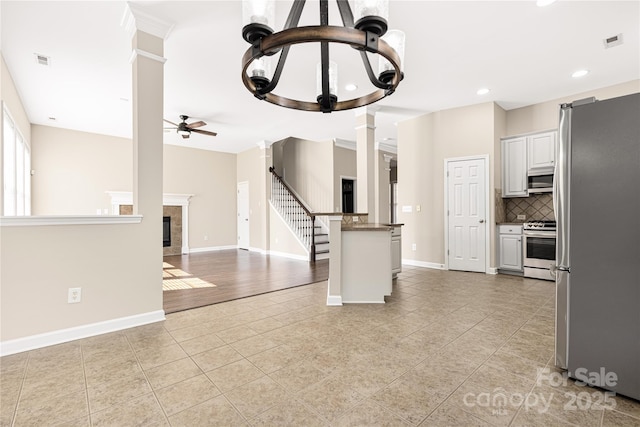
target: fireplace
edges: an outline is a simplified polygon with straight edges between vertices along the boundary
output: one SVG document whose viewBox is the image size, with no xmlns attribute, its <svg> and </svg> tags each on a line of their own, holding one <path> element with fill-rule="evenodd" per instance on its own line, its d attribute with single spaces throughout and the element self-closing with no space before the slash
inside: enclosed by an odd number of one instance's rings
<svg viewBox="0 0 640 427">
<path fill-rule="evenodd" d="M 170 247 L 171 245 L 171 217 L 169 216 L 163 216 L 163 247 Z"/>
<path fill-rule="evenodd" d="M 189 213 L 189 199 L 194 195 L 190 194 L 171 194 L 165 193 L 163 196 L 163 256 L 186 254 L 189 253 L 188 231 Z M 132 207 L 133 198 L 131 192 L 124 192 L 108 191 L 111 201 L 111 210 L 114 215 L 130 215 L 134 212 Z M 165 220 L 164 217 L 169 217 L 170 221 L 169 230 L 166 230 Z M 167 237 L 166 231 L 170 231 L 170 245 L 165 245 Z"/>
</svg>

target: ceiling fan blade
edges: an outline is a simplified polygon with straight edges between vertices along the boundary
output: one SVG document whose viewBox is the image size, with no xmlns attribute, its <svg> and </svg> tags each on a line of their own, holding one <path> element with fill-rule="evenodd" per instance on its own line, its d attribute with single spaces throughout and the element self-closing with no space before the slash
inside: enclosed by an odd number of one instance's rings
<svg viewBox="0 0 640 427">
<path fill-rule="evenodd" d="M 217 136 L 217 133 L 215 132 L 208 131 L 204 130 L 192 129 L 191 131 L 193 132 L 202 134 L 212 136 Z"/>
<path fill-rule="evenodd" d="M 187 135 L 182 135 L 183 140 L 184 139 L 188 139 L 190 136 L 190 134 L 185 134 Z"/>
<path fill-rule="evenodd" d="M 163 129 L 167 130 L 165 129 L 173 130 L 177 129 L 177 127 L 164 127 Z"/>
<path fill-rule="evenodd" d="M 172 124 L 172 125 L 177 127 L 178 125 L 168 120 L 164 119 L 162 120 L 170 124 Z"/>
<path fill-rule="evenodd" d="M 206 125 L 206 123 L 202 121 L 198 121 L 187 125 L 187 127 L 192 129 L 194 128 L 201 127 Z"/>
</svg>

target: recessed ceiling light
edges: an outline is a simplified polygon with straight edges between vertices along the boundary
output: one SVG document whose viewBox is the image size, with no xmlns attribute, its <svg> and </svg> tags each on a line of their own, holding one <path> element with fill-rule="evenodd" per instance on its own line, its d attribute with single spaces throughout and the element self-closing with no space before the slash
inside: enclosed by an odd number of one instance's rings
<svg viewBox="0 0 640 427">
<path fill-rule="evenodd" d="M 345 86 L 345 90 L 350 91 L 354 91 L 358 88 L 357 85 L 353 84 L 354 83 L 350 83 L 346 85 Z"/>
<path fill-rule="evenodd" d="M 486 88 L 482 88 L 477 91 L 477 95 L 485 95 L 489 93 L 490 91 L 490 89 Z"/>
<path fill-rule="evenodd" d="M 536 4 L 537 4 L 538 7 L 544 7 L 549 5 L 555 2 L 557 0 L 537 0 Z"/>
<path fill-rule="evenodd" d="M 583 70 L 578 70 L 573 73 L 572 76 L 574 78 L 579 78 L 587 75 L 589 72 L 588 70 L 582 69 Z"/>
</svg>

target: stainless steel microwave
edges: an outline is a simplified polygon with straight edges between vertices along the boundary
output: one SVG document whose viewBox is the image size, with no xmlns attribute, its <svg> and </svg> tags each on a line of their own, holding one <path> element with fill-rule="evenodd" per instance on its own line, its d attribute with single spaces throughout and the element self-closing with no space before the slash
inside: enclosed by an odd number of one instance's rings
<svg viewBox="0 0 640 427">
<path fill-rule="evenodd" d="M 543 174 L 528 175 L 528 194 L 547 193 L 551 193 L 553 190 L 553 173 L 545 173 Z"/>
</svg>

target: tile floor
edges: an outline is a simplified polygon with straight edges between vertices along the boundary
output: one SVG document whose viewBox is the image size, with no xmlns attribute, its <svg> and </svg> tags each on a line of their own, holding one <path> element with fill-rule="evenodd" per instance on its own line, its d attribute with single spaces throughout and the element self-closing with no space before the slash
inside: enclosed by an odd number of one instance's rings
<svg viewBox="0 0 640 427">
<path fill-rule="evenodd" d="M 274 426 L 411 426 L 557 426 L 640 426 L 640 402 L 606 395 L 601 391 L 565 381 L 552 367 L 554 292 L 553 283 L 514 277 L 440 271 L 405 267 L 385 305 L 326 306 L 326 282 L 167 315 L 167 321 L 1 358 L 1 426 L 124 426 L 128 425 L 215 426 L 251 425 Z"/>
</svg>

